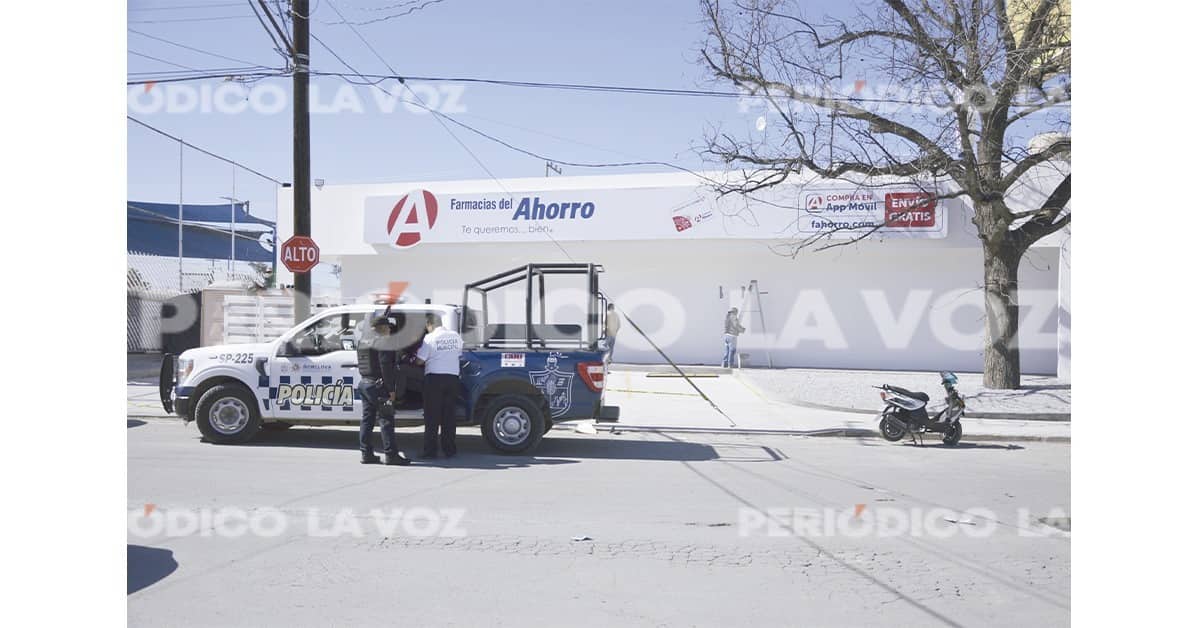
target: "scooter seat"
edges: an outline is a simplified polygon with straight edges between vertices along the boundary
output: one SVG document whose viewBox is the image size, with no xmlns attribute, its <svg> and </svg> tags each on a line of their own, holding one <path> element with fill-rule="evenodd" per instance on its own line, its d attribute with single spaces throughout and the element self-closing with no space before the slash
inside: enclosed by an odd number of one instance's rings
<svg viewBox="0 0 1200 628">
<path fill-rule="evenodd" d="M 927 393 L 910 391 L 901 387 L 889 385 L 884 385 L 885 389 L 898 394 L 925 402 L 929 402 L 929 397 Z"/>
</svg>

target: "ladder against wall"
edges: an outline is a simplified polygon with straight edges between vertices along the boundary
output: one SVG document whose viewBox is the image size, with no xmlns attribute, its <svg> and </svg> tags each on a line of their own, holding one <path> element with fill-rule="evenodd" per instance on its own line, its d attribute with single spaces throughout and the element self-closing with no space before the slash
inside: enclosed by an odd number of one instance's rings
<svg viewBox="0 0 1200 628">
<path fill-rule="evenodd" d="M 773 368 L 773 363 L 768 336 L 768 330 L 762 300 L 762 296 L 769 293 L 761 291 L 758 280 L 751 280 L 749 284 L 741 287 L 741 302 L 739 306 L 739 314 L 743 319 L 753 323 L 757 317 L 758 326 L 764 340 L 763 346 L 767 361 L 767 366 Z M 743 356 L 748 356 L 748 353 L 739 352 L 737 356 L 738 368 L 741 368 Z"/>
</svg>

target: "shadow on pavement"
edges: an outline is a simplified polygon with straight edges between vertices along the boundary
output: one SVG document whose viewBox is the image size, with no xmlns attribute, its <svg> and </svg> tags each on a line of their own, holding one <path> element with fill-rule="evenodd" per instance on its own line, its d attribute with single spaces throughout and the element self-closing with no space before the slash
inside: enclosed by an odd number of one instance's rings
<svg viewBox="0 0 1200 628">
<path fill-rule="evenodd" d="M 129 544 L 127 548 L 127 596 L 149 586 L 168 576 L 178 568 L 178 564 L 169 550 Z"/>
<path fill-rule="evenodd" d="M 715 460 L 720 456 L 711 445 L 678 441 L 661 441 L 627 440 L 610 437 L 576 438 L 560 438 L 551 433 L 540 442 L 534 455 L 500 455 L 493 451 L 478 433 L 478 427 L 461 427 L 457 440 L 459 455 L 452 460 L 438 459 L 424 463 L 456 467 L 481 468 L 521 466 L 529 464 L 562 464 L 578 459 L 693 461 Z M 261 432 L 246 446 L 338 449 L 354 451 L 358 448 L 357 431 L 296 427 L 285 431 Z M 399 447 L 410 455 L 420 450 L 422 437 L 420 432 L 398 432 Z M 382 449 L 377 432 L 375 438 L 377 452 Z"/>
<path fill-rule="evenodd" d="M 981 443 L 961 442 L 954 446 L 948 446 L 939 442 L 927 443 L 923 446 L 919 444 L 915 445 L 910 442 L 902 444 L 908 447 L 917 447 L 934 448 L 946 450 L 967 450 L 976 449 L 999 450 L 1022 450 L 1026 447 L 1014 444 L 995 444 Z"/>
<path fill-rule="evenodd" d="M 127 428 L 131 428 L 138 427 L 145 424 L 146 422 L 141 420 L 133 419 L 127 419 Z"/>
</svg>

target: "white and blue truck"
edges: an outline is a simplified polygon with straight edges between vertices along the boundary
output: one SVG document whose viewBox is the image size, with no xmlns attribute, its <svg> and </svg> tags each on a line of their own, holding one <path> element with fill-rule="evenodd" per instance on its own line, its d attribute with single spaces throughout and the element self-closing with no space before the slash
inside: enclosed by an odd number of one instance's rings
<svg viewBox="0 0 1200 628">
<path fill-rule="evenodd" d="M 603 404 L 607 365 L 604 355 L 612 340 L 605 337 L 607 301 L 597 283 L 602 267 L 591 263 L 529 264 L 465 285 L 462 305 L 424 304 L 359 304 L 325 308 L 271 342 L 201 347 L 164 357 L 160 377 L 160 398 L 166 411 L 196 423 L 206 441 L 227 444 L 247 443 L 263 430 L 284 429 L 293 426 L 357 425 L 361 415 L 356 354 L 357 344 L 374 316 L 388 316 L 402 339 L 420 342 L 427 313 L 440 315 L 444 325 L 459 332 L 464 339 L 459 410 L 459 425 L 479 425 L 484 439 L 495 451 L 509 454 L 530 453 L 556 422 L 586 419 L 612 423 L 619 419 L 619 408 Z M 587 298 L 583 324 L 546 323 L 546 280 L 563 276 L 584 278 Z M 506 289 L 524 291 L 525 321 L 516 323 L 492 322 L 489 304 Z M 422 424 L 421 410 L 396 410 L 397 426 Z"/>
</svg>

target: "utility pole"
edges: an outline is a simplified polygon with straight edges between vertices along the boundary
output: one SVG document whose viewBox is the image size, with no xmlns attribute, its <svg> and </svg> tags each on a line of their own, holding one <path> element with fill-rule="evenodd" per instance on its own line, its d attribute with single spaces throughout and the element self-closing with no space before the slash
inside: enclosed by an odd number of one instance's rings
<svg viewBox="0 0 1200 628">
<path fill-rule="evenodd" d="M 293 77 L 294 116 L 293 127 L 293 189 L 294 193 L 293 216 L 293 235 L 311 236 L 310 134 L 309 105 L 309 0 L 291 0 L 293 35 L 292 39 L 294 72 Z M 309 317 L 312 290 L 311 272 L 295 274 L 294 313 L 296 324 Z"/>
</svg>

